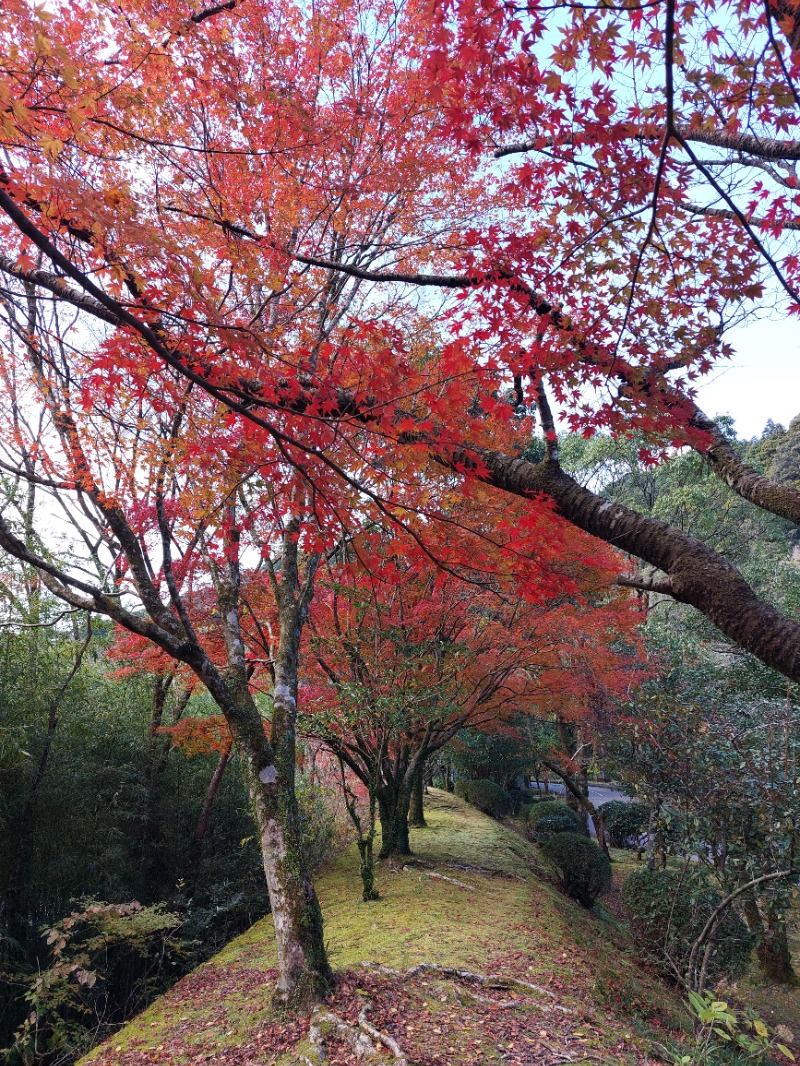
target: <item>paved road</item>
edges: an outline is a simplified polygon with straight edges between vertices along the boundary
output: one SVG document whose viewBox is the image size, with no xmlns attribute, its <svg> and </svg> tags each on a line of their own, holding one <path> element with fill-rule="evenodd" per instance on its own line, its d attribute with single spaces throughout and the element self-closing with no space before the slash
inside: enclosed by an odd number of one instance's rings
<svg viewBox="0 0 800 1066">
<path fill-rule="evenodd" d="M 595 807 L 603 803 L 615 800 L 629 803 L 634 802 L 631 797 L 611 786 L 599 785 L 589 785 L 589 799 Z M 566 790 L 563 783 L 550 782 L 549 792 L 563 795 Z M 597 836 L 590 818 L 589 823 L 589 830 L 592 837 Z"/>
<path fill-rule="evenodd" d="M 610 786 L 600 785 L 589 785 L 589 799 L 596 806 L 614 800 L 625 802 L 633 802 L 632 798 L 624 793 Z M 552 782 L 549 787 L 550 792 L 562 794 L 566 791 L 565 786 L 561 783 Z"/>
</svg>

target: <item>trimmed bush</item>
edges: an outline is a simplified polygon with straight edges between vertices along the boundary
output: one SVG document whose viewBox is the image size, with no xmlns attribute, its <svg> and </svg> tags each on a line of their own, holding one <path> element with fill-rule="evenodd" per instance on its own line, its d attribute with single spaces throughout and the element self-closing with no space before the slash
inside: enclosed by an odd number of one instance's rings
<svg viewBox="0 0 800 1066">
<path fill-rule="evenodd" d="M 632 802 L 616 801 L 608 801 L 598 808 L 603 817 L 610 844 L 619 848 L 630 848 L 637 847 L 648 826 L 649 810 L 644 804 Z"/>
<path fill-rule="evenodd" d="M 542 844 L 552 836 L 558 834 L 579 832 L 579 826 L 574 817 L 568 817 L 557 814 L 540 818 L 535 822 L 532 832 L 533 837 L 538 843 Z"/>
<path fill-rule="evenodd" d="M 563 801 L 551 800 L 545 803 L 540 803 L 533 806 L 528 816 L 528 828 L 533 830 L 540 819 L 553 817 L 570 818 L 575 828 L 580 828 L 580 819 L 576 812 Z"/>
<path fill-rule="evenodd" d="M 512 806 L 512 813 L 519 814 L 523 808 L 530 805 L 539 798 L 539 791 L 526 788 L 512 788 L 507 790 L 508 795 Z"/>
<path fill-rule="evenodd" d="M 542 853 L 553 863 L 560 873 L 561 885 L 565 892 L 587 908 L 591 908 L 599 897 L 611 888 L 612 874 L 610 861 L 595 842 L 582 834 L 571 832 L 563 832 L 552 836 L 543 844 Z"/>
<path fill-rule="evenodd" d="M 507 793 L 493 781 L 486 779 L 468 782 L 465 799 L 483 812 L 495 818 L 501 818 L 509 814 L 511 810 L 511 802 Z"/>
<path fill-rule="evenodd" d="M 459 779 L 455 782 L 453 790 L 455 795 L 462 799 L 467 799 L 468 788 L 471 782 Z"/>
<path fill-rule="evenodd" d="M 710 886 L 703 870 L 651 870 L 642 867 L 629 877 L 623 888 L 623 899 L 628 908 L 632 927 L 640 943 L 648 954 L 658 962 L 664 971 L 674 977 L 684 978 L 692 945 L 722 898 Z M 723 977 L 735 979 L 747 970 L 753 945 L 752 936 L 735 910 L 729 909 L 718 930 L 709 963 L 708 975 L 711 983 Z"/>
</svg>

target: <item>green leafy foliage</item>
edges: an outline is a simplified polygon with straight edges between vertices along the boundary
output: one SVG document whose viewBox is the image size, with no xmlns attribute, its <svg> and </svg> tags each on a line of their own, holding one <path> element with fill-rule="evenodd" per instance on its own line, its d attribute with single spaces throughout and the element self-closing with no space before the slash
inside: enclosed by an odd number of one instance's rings
<svg viewBox="0 0 800 1066">
<path fill-rule="evenodd" d="M 626 848 L 638 846 L 647 828 L 649 817 L 649 810 L 642 804 L 615 800 L 604 803 L 598 808 L 603 817 L 605 828 L 612 846 L 620 848 Z"/>
<path fill-rule="evenodd" d="M 544 818 L 559 818 L 570 819 L 576 830 L 580 825 L 580 819 L 574 810 L 565 802 L 555 799 L 549 799 L 532 805 L 527 817 L 527 824 L 530 831 L 534 830 L 538 822 Z"/>
<path fill-rule="evenodd" d="M 682 981 L 687 969 L 692 948 L 721 899 L 711 886 L 704 869 L 687 867 L 681 870 L 668 869 L 656 871 L 645 868 L 635 871 L 624 884 L 623 896 L 637 940 L 647 954 L 658 962 L 665 973 Z M 708 973 L 711 980 L 723 977 L 735 978 L 745 972 L 749 964 L 754 939 L 734 909 L 728 909 L 716 932 L 708 962 Z"/>
<path fill-rule="evenodd" d="M 740 1052 L 748 1062 L 760 1063 L 766 1060 L 795 1062 L 795 1055 L 781 1040 L 782 1034 L 777 1030 L 771 1034 L 761 1018 L 751 1012 L 738 1011 L 725 1001 L 717 999 L 714 993 L 709 992 L 702 995 L 691 991 L 688 994 L 688 1006 L 695 1022 L 695 1037 L 694 1044 L 689 1053 L 682 1052 L 673 1055 L 674 1066 L 701 1066 L 728 1058 L 731 1052 Z"/>
<path fill-rule="evenodd" d="M 101 1039 L 171 984 L 180 969 L 181 943 L 177 933 L 181 918 L 160 905 L 145 907 L 138 903 L 112 904 L 90 901 L 44 932 L 51 956 L 50 966 L 35 975 L 25 996 L 30 1009 L 9 1052 L 10 1061 L 45 1063 L 69 1061 Z"/>
<path fill-rule="evenodd" d="M 539 818 L 534 825 L 531 835 L 539 843 L 543 843 L 556 834 L 575 833 L 579 831 L 579 824 L 573 816 L 568 817 L 562 814 L 555 814 Z"/>
<path fill-rule="evenodd" d="M 502 818 L 511 813 L 512 803 L 508 793 L 493 781 L 486 779 L 467 782 L 465 792 L 462 797 L 480 810 L 494 818 Z"/>
<path fill-rule="evenodd" d="M 610 861 L 594 841 L 581 834 L 573 832 L 561 832 L 552 836 L 543 844 L 542 852 L 560 871 L 561 884 L 565 892 L 587 908 L 591 908 L 599 897 L 611 888 L 612 874 Z"/>
</svg>

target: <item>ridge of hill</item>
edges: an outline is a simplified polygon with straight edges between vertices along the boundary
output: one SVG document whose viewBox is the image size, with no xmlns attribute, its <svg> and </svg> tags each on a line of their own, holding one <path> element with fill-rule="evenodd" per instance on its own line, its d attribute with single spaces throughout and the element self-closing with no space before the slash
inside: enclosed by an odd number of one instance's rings
<svg viewBox="0 0 800 1066">
<path fill-rule="evenodd" d="M 537 849 L 511 829 L 493 821 L 451 794 L 431 789 L 426 810 L 429 827 L 412 831 L 413 857 L 403 863 L 382 863 L 378 875 L 381 902 L 361 904 L 357 854 L 352 847 L 317 879 L 331 960 L 340 978 L 326 1006 L 310 1018 L 276 1014 L 270 1004 L 276 964 L 271 920 L 266 918 L 183 979 L 113 1037 L 81 1059 L 82 1066 L 132 1066 L 200 1064 L 223 1066 L 347 1066 L 361 1062 L 399 1066 L 558 1066 L 563 1063 L 640 1064 L 669 1058 L 686 1016 L 673 992 L 640 965 L 624 927 L 603 907 L 587 912 L 548 884 L 550 874 Z"/>
</svg>

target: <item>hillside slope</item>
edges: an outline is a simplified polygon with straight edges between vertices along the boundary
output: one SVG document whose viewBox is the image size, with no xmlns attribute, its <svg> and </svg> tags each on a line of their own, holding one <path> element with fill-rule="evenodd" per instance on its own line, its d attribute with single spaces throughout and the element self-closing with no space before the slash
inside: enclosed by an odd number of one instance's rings
<svg viewBox="0 0 800 1066">
<path fill-rule="evenodd" d="M 270 919 L 261 922 L 183 980 L 114 1037 L 81 1061 L 96 1066 L 208 1063 L 223 1066 L 304 1066 L 323 1061 L 310 1037 L 325 1036 L 331 1066 L 363 1062 L 412 1066 L 467 1066 L 485 1064 L 554 1066 L 565 1062 L 638 1063 L 661 1057 L 678 1034 L 681 1014 L 678 1003 L 663 986 L 639 967 L 625 934 L 610 915 L 587 913 L 549 885 L 536 849 L 514 832 L 488 819 L 456 797 L 433 790 L 426 813 L 430 827 L 412 832 L 414 859 L 401 866 L 380 865 L 378 883 L 383 900 L 369 904 L 360 903 L 357 858 L 352 848 L 318 881 L 332 963 L 341 976 L 336 992 L 310 1028 L 309 1018 L 275 1016 L 270 1006 L 275 959 Z M 484 983 L 446 968 L 503 978 Z"/>
</svg>

